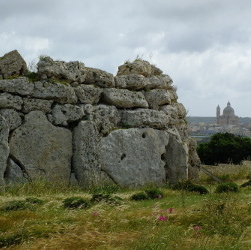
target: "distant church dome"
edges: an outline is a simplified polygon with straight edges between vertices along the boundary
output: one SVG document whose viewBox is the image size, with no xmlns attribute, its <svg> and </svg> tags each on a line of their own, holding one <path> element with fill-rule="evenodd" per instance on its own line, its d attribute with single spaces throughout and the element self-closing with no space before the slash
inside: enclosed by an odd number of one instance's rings
<svg viewBox="0 0 251 250">
<path fill-rule="evenodd" d="M 226 106 L 223 111 L 223 116 L 230 116 L 228 115 L 233 116 L 235 115 L 235 112 L 233 108 L 231 106 L 229 101 L 227 104 L 227 108 Z"/>
</svg>

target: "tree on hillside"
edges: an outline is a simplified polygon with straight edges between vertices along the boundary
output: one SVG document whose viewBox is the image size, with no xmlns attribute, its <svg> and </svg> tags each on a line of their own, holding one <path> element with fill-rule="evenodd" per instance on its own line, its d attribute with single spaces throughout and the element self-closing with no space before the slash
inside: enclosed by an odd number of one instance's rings
<svg viewBox="0 0 251 250">
<path fill-rule="evenodd" d="M 202 163 L 209 165 L 216 165 L 219 163 L 231 163 L 238 164 L 242 161 L 247 159 L 251 157 L 251 139 L 233 135 L 234 134 L 228 133 L 218 133 L 213 135 L 208 143 L 202 143 L 197 146 L 197 151 Z"/>
</svg>

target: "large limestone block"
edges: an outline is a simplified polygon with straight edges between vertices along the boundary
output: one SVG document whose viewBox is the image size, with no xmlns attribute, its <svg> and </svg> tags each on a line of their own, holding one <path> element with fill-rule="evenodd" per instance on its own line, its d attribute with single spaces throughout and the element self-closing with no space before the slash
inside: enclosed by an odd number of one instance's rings
<svg viewBox="0 0 251 250">
<path fill-rule="evenodd" d="M 123 75 L 136 74 L 146 76 L 146 77 L 151 75 L 152 73 L 152 67 L 150 63 L 144 60 L 138 59 L 134 60 L 136 61 L 131 62 L 127 62 L 124 64 L 118 67 L 118 71 L 117 75 Z"/>
<path fill-rule="evenodd" d="M 7 78 L 13 76 L 22 76 L 26 74 L 28 70 L 27 67 L 26 63 L 17 50 L 14 50 L 10 52 L 5 54 L 3 57 L 0 57 L 0 76 L 2 76 L 2 78 Z"/>
<path fill-rule="evenodd" d="M 151 89 L 170 89 L 172 85 L 173 82 L 169 75 L 168 75 L 164 74 L 166 75 L 156 76 L 150 76 L 148 79 L 147 85 L 146 88 Z"/>
<path fill-rule="evenodd" d="M 76 178 L 80 186 L 85 187 L 89 187 L 94 186 L 101 185 L 107 182 L 112 182 L 109 178 L 101 169 L 101 165 L 99 155 L 100 148 L 99 144 L 100 140 L 100 136 L 94 122 L 90 121 L 81 121 L 78 126 L 74 129 L 73 134 L 73 151 L 74 149 L 72 165 L 73 163 L 73 170 L 76 176 Z"/>
<path fill-rule="evenodd" d="M 177 125 L 179 120 L 178 115 L 178 107 L 175 105 L 164 105 L 160 107 L 160 110 L 164 112 L 169 118 L 169 124 L 172 125 Z"/>
<path fill-rule="evenodd" d="M 146 184 L 153 183 L 160 185 L 165 183 L 165 168 L 164 170 L 165 163 L 162 159 L 165 152 L 165 148 L 168 144 L 168 135 L 165 131 L 161 131 L 149 128 L 144 129 L 122 129 L 113 131 L 106 137 L 102 138 L 101 143 L 101 148 L 100 153 L 102 168 L 110 177 L 114 182 L 123 187 L 138 187 Z"/>
<path fill-rule="evenodd" d="M 166 171 L 167 181 L 172 184 L 180 181 L 184 181 L 187 180 L 188 176 L 188 155 L 186 149 L 182 143 L 182 142 L 178 141 L 174 135 L 170 134 L 169 135 L 169 142 L 166 148 L 166 152 L 163 156 L 163 160 L 167 163 L 165 167 Z"/>
<path fill-rule="evenodd" d="M 7 167 L 5 173 L 5 180 L 6 184 L 13 184 L 24 183 L 29 181 L 29 179 L 19 166 L 11 159 L 9 158 L 7 162 Z"/>
<path fill-rule="evenodd" d="M 27 113 L 31 112 L 32 111 L 38 110 L 39 111 L 43 111 L 45 113 L 50 113 L 51 111 L 51 107 L 53 103 L 53 101 L 51 100 L 47 100 L 31 98 L 23 98 L 23 107 L 22 112 Z"/>
<path fill-rule="evenodd" d="M 129 127 L 135 127 L 139 128 L 144 127 L 150 127 L 160 129 L 164 129 L 168 127 L 169 119 L 169 118 L 163 111 L 159 111 L 147 109 L 137 109 L 133 110 L 127 110 L 121 111 L 121 122 L 122 126 Z"/>
<path fill-rule="evenodd" d="M 82 84 L 74 88 L 76 95 L 77 96 L 79 101 L 84 104 L 95 104 L 99 102 L 102 91 L 102 89 L 97 87 L 93 85 L 88 85 Z"/>
<path fill-rule="evenodd" d="M 147 108 L 148 106 L 148 104 L 144 96 L 141 92 L 133 92 L 129 90 L 123 89 L 108 88 L 103 90 L 103 98 L 106 103 L 113 105 L 120 108 L 129 108 L 136 107 Z"/>
<path fill-rule="evenodd" d="M 75 94 L 74 90 L 71 86 L 58 83 L 42 82 L 36 82 L 34 87 L 34 91 L 32 95 L 33 97 L 37 98 L 54 100 L 55 101 L 62 104 L 67 103 L 71 103 L 69 104 L 75 103 L 77 102 L 77 98 Z"/>
<path fill-rule="evenodd" d="M 0 115 L 0 186 L 5 186 L 4 175 L 7 165 L 7 161 L 9 154 L 9 147 L 8 142 L 9 132 L 9 128 L 8 124 L 4 118 Z"/>
<path fill-rule="evenodd" d="M 96 85 L 103 88 L 110 88 L 115 86 L 115 83 L 113 75 L 105 71 L 98 69 L 94 68 L 90 68 L 86 67 L 86 76 L 85 83 L 87 84 L 91 84 Z"/>
<path fill-rule="evenodd" d="M 27 77 L 20 77 L 16 79 L 6 80 L 1 80 L 0 83 L 0 91 L 7 92 L 14 94 L 16 94 L 26 96 L 24 95 L 29 95 L 33 92 L 34 86 L 34 84 L 30 82 L 29 82 Z"/>
<path fill-rule="evenodd" d="M 83 108 L 79 107 L 75 105 L 68 104 L 62 105 L 56 104 L 52 111 L 51 119 L 52 123 L 56 125 L 61 125 L 66 126 L 69 124 L 67 123 L 73 122 L 79 120 L 84 116 L 84 112 Z"/>
<path fill-rule="evenodd" d="M 198 156 L 196 148 L 197 148 L 197 144 L 195 140 L 191 138 L 188 138 L 187 141 L 189 150 L 188 154 L 189 152 L 188 164 L 189 162 L 188 169 L 188 178 L 191 180 L 196 180 L 196 182 L 199 178 L 199 171 L 201 164 L 201 162 L 199 156 Z"/>
<path fill-rule="evenodd" d="M 170 104 L 171 102 L 170 94 L 168 90 L 162 89 L 155 89 L 153 90 L 152 90 L 145 92 L 145 97 L 151 109 L 152 108 L 158 110 L 159 108 L 159 106 L 166 104 Z"/>
<path fill-rule="evenodd" d="M 44 113 L 40 111 L 32 111 L 25 116 L 25 123 L 14 131 L 10 139 L 10 147 L 11 151 L 10 153 L 12 157 L 27 173 L 32 180 L 39 178 L 44 178 L 50 181 L 62 183 L 68 183 L 69 181 L 71 169 L 72 143 L 72 133 L 67 129 L 53 126 L 47 119 Z"/>
<path fill-rule="evenodd" d="M 118 127 L 119 122 L 121 121 L 121 117 L 119 112 L 115 106 L 109 106 L 101 104 L 96 106 L 95 107 L 94 105 L 93 110 L 89 117 L 90 120 L 94 121 L 100 133 L 104 134 L 105 135 L 115 128 Z M 86 111 L 88 110 L 86 109 L 85 109 Z"/>
<path fill-rule="evenodd" d="M 14 130 L 15 129 L 21 125 L 22 124 L 22 120 L 18 112 L 13 109 L 0 109 L 0 116 L 1 114 L 3 118 L 4 117 L 9 127 L 10 131 Z"/>
<path fill-rule="evenodd" d="M 77 82 L 81 83 L 84 82 L 85 78 L 85 64 L 77 61 L 71 62 L 58 61 L 54 61 L 49 57 L 42 57 L 38 63 L 37 66 L 38 70 L 38 74 L 43 78 L 41 79 L 52 79 L 65 80 L 71 82 Z"/>
<path fill-rule="evenodd" d="M 118 88 L 136 90 L 140 90 L 146 88 L 150 85 L 149 79 L 143 76 L 143 75 L 134 74 L 130 74 L 128 75 L 123 75 L 115 76 L 115 86 Z"/>
<path fill-rule="evenodd" d="M 21 110 L 23 102 L 22 98 L 21 97 L 12 95 L 8 93 L 0 93 L 0 109 L 9 108 L 19 110 Z"/>
</svg>

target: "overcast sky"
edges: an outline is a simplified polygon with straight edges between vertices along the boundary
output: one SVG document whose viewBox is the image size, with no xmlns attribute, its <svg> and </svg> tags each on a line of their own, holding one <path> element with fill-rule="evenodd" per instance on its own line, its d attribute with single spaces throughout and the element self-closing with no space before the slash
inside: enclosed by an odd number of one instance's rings
<svg viewBox="0 0 251 250">
<path fill-rule="evenodd" d="M 122 64 L 127 60 L 133 60 L 138 56 L 154 64 L 170 75 L 178 89 L 179 102 L 183 103 L 190 116 L 215 116 L 217 104 L 223 109 L 229 100 L 235 110 L 235 114 L 242 117 L 251 117 L 251 0 L 246 0 L 0 0 L 0 56 L 16 48 L 24 58 L 28 64 L 35 61 L 40 55 L 48 55 L 54 59 L 68 61 L 81 61 L 88 67 L 95 67 L 116 74 L 118 66 Z"/>
</svg>

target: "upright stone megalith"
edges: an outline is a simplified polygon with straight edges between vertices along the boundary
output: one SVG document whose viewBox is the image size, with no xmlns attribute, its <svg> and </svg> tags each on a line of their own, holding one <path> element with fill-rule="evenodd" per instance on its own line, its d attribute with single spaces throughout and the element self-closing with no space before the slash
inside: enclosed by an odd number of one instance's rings
<svg viewBox="0 0 251 250">
<path fill-rule="evenodd" d="M 14 131 L 10 139 L 10 155 L 22 168 L 29 176 L 33 180 L 39 178 L 44 178 L 50 181 L 62 183 L 68 183 L 70 178 L 72 149 L 72 137 L 71 133 L 68 129 L 54 126 L 48 121 L 46 115 L 41 111 L 33 111 L 25 116 L 25 123 Z"/>
</svg>

